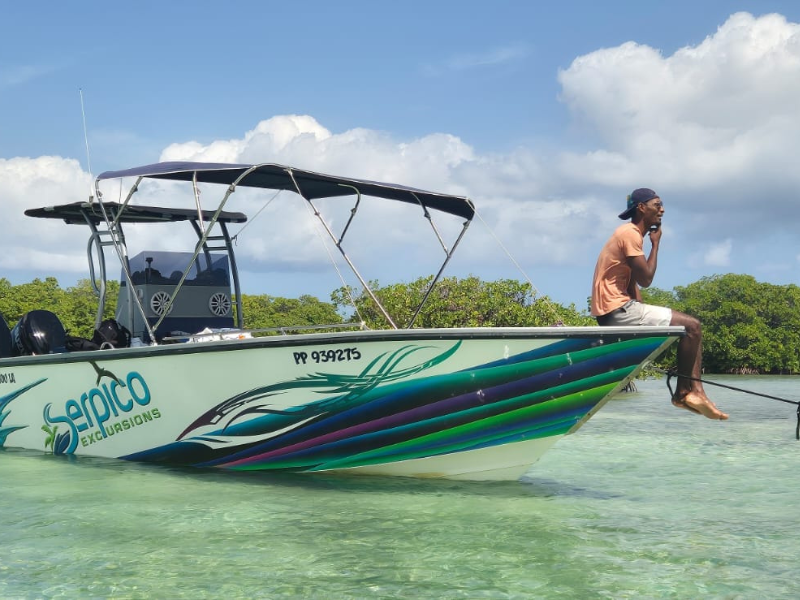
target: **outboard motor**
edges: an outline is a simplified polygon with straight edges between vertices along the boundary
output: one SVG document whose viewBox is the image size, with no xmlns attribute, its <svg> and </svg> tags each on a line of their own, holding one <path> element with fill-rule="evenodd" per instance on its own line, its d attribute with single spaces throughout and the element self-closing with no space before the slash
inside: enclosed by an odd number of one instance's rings
<svg viewBox="0 0 800 600">
<path fill-rule="evenodd" d="M 12 356 L 12 344 L 10 331 L 6 322 L 2 315 L 0 315 L 0 358 L 8 357 Z"/>
<path fill-rule="evenodd" d="M 55 314 L 46 310 L 33 310 L 23 315 L 11 331 L 12 352 L 15 356 L 26 355 L 38 355 L 65 352 L 66 336 L 63 325 Z"/>
</svg>

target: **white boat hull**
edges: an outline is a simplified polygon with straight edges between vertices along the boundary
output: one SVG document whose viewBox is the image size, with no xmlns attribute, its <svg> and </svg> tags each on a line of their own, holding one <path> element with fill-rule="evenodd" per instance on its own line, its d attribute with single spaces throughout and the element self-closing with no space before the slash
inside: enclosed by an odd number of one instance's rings
<svg viewBox="0 0 800 600">
<path fill-rule="evenodd" d="M 531 467 L 562 435 L 553 435 L 548 437 L 475 450 L 411 460 L 365 467 L 357 467 L 340 470 L 349 474 L 364 475 L 385 475 L 421 478 L 439 478 L 455 480 L 488 481 L 505 481 L 516 480 L 523 476 Z"/>
<path fill-rule="evenodd" d="M 301 472 L 338 471 L 367 474 L 483 480 L 518 479 L 559 438 L 576 430 L 642 367 L 681 335 L 682 328 L 561 328 L 411 330 L 354 332 L 277 337 L 0 359 L 0 446 L 43 450 L 56 454 L 95 456 L 209 468 Z"/>
</svg>

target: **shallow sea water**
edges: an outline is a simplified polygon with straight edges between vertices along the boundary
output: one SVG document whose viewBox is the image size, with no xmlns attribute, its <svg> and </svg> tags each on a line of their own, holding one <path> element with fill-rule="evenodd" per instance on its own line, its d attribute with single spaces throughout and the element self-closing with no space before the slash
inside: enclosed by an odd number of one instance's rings
<svg viewBox="0 0 800 600">
<path fill-rule="evenodd" d="M 577 433 L 560 441 L 517 483 L 480 483 L 335 476 L 277 476 L 182 470 L 95 459 L 71 459 L 18 450 L 0 450 L 0 598 L 499 598 L 800 598 L 800 442 L 795 440 L 796 408 L 790 405 L 707 385 L 708 394 L 732 416 L 730 422 L 713 422 L 671 407 L 664 380 L 637 382 L 639 392 L 617 396 Z M 793 377 L 713 377 L 717 382 L 800 401 L 800 379 Z"/>
</svg>

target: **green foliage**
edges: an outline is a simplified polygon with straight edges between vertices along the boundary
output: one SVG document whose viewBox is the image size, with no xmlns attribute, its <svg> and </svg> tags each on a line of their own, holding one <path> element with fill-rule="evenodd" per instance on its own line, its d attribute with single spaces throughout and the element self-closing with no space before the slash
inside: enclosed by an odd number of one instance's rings
<svg viewBox="0 0 800 600">
<path fill-rule="evenodd" d="M 430 295 L 423 309 L 414 322 L 414 327 L 425 328 L 450 327 L 496 327 L 566 325 L 588 325 L 594 323 L 593 319 L 578 313 L 574 306 L 563 307 L 544 297 L 534 298 L 530 284 L 508 279 L 488 282 L 472 277 L 460 279 L 453 277 L 441 279 Z M 407 283 L 394 284 L 382 287 L 376 282 L 371 282 L 370 286 L 398 327 L 408 326 L 433 277 L 426 277 Z M 348 294 L 352 294 L 359 312 L 370 328 L 385 328 L 389 324 L 366 293 L 354 294 L 352 289 L 340 288 L 331 295 L 333 301 L 341 310 L 350 305 Z"/>
<path fill-rule="evenodd" d="M 262 295 L 250 295 L 242 294 L 242 310 L 244 318 L 244 327 L 250 329 L 260 329 L 289 326 L 310 325 L 319 325 L 339 323 L 343 320 L 332 304 L 320 301 L 315 297 L 308 295 L 304 295 L 297 299 L 292 299 Z"/>
<path fill-rule="evenodd" d="M 703 363 L 706 371 L 721 373 L 800 373 L 800 288 L 795 285 L 782 286 L 759 282 L 749 275 L 727 274 L 706 277 L 685 287 L 677 287 L 672 294 L 655 289 L 643 290 L 643 301 L 667 306 L 697 317 L 703 325 Z"/>
<path fill-rule="evenodd" d="M 0 312 L 10 327 L 14 326 L 21 316 L 32 310 L 41 309 L 49 310 L 57 315 L 63 324 L 68 334 L 91 338 L 93 333 L 97 307 L 97 298 L 89 280 L 85 279 L 78 282 L 74 287 L 62 289 L 55 277 L 48 277 L 43 281 L 37 278 L 30 282 L 14 286 L 5 279 L 0 279 Z M 115 281 L 109 281 L 107 288 L 107 301 L 103 318 L 113 317 L 120 284 Z"/>
<path fill-rule="evenodd" d="M 677 300 L 674 292 L 662 290 L 654 287 L 641 289 L 642 298 L 642 302 L 658 306 L 668 306 L 673 307 Z"/>
<path fill-rule="evenodd" d="M 707 372 L 744 373 L 800 373 L 800 287 L 792 285 L 781 286 L 757 282 L 752 276 L 729 274 L 704 278 L 687 286 L 668 291 L 652 288 L 642 290 L 643 302 L 671 307 L 699 318 L 704 330 L 704 367 Z M 535 297 L 529 284 L 513 280 L 483 281 L 476 277 L 458 278 L 442 278 L 414 322 L 414 327 L 506 327 L 564 325 L 594 325 L 594 319 L 572 306 L 560 306 L 545 296 Z M 252 329 L 340 323 L 346 313 L 351 323 L 363 318 L 370 328 L 388 328 L 388 323 L 365 292 L 355 293 L 349 288 L 339 288 L 332 293 L 330 303 L 307 295 L 295 299 L 258 295 L 242 295 L 246 327 Z M 69 334 L 91 338 L 96 314 L 96 296 L 89 280 L 82 280 L 72 287 L 63 290 L 54 277 L 14 285 L 0 277 L 0 311 L 11 328 L 26 311 L 45 308 L 57 314 Z M 433 279 L 429 277 L 382 287 L 376 282 L 371 283 L 372 288 L 399 327 L 407 327 Z M 104 319 L 113 316 L 119 289 L 119 282 L 109 281 Z M 661 359 L 660 366 L 667 367 L 674 364 L 674 350 Z M 350 294 L 354 300 L 359 312 L 351 314 Z"/>
</svg>

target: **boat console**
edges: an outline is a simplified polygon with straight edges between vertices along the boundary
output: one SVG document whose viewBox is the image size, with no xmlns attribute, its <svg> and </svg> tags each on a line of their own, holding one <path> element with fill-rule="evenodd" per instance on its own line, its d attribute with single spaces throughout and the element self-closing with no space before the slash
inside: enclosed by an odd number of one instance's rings
<svg viewBox="0 0 800 600">
<path fill-rule="evenodd" d="M 91 284 L 99 300 L 95 328 L 103 322 L 106 299 L 106 265 L 104 247 L 114 247 L 122 267 L 120 292 L 116 309 L 116 320 L 143 343 L 159 343 L 166 337 L 179 337 L 194 334 L 206 329 L 242 328 L 241 295 L 234 251 L 228 228 L 229 224 L 246 222 L 247 217 L 239 212 L 193 210 L 153 206 L 130 205 L 127 201 L 123 204 L 115 203 L 81 202 L 25 210 L 26 215 L 39 218 L 59 219 L 68 224 L 88 224 L 91 233 L 87 250 Z M 190 223 L 198 239 L 195 252 L 143 252 L 132 258 L 128 256 L 123 224 L 158 224 Z"/>
<path fill-rule="evenodd" d="M 129 329 L 134 338 L 149 342 L 149 332 L 146 323 L 153 329 L 158 341 L 167 336 L 187 336 L 207 329 L 234 328 L 234 320 L 232 307 L 230 266 L 226 252 L 201 254 L 192 265 L 192 252 L 145 251 L 129 259 L 130 279 L 136 297 L 140 300 L 144 310 L 144 314 L 133 306 L 125 272 L 121 275 L 119 296 L 117 301 L 116 320 Z M 175 293 L 185 271 L 187 274 L 179 294 Z"/>
</svg>

